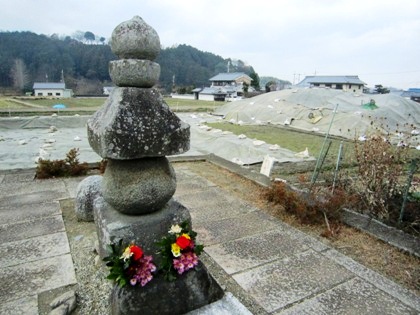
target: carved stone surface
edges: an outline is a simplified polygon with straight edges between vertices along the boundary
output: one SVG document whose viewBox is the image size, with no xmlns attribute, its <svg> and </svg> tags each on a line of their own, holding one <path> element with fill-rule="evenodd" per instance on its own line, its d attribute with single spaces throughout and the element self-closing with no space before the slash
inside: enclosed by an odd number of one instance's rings
<svg viewBox="0 0 420 315">
<path fill-rule="evenodd" d="M 155 255 L 158 250 L 155 242 L 167 235 L 168 231 L 173 224 L 178 224 L 186 221 L 191 223 L 191 218 L 188 209 L 173 199 L 166 203 L 162 209 L 152 213 L 139 216 L 134 216 L 121 213 L 112 208 L 102 197 L 95 200 L 94 209 L 94 214 L 99 243 L 99 255 L 103 258 L 109 255 L 107 247 L 111 242 L 111 237 L 120 238 L 127 242 L 133 241 L 142 247 L 146 255 L 153 255 L 155 264 L 159 265 L 159 256 Z"/>
<path fill-rule="evenodd" d="M 114 84 L 118 86 L 133 87 L 142 87 L 146 88 L 153 87 L 157 82 L 159 78 L 160 74 L 160 65 L 154 62 L 148 60 L 126 59 L 122 59 L 120 60 L 110 61 L 109 66 L 109 73 L 112 80 Z"/>
<path fill-rule="evenodd" d="M 106 102 L 93 116 L 88 122 L 88 138 L 91 146 L 102 158 L 119 159 L 123 160 L 147 157 L 157 157 L 180 154 L 189 150 L 189 140 L 190 134 L 189 125 L 181 121 L 169 108 L 158 91 L 154 89 L 127 87 L 114 88 Z"/>
<path fill-rule="evenodd" d="M 107 167 L 103 177 L 102 186 L 102 194 L 105 200 L 117 210 L 122 213 L 133 215 L 146 214 L 160 209 L 168 202 L 175 192 L 176 188 L 176 176 L 172 166 L 164 156 L 157 158 L 144 158 L 140 159 L 123 161 L 119 160 L 108 160 Z"/>
<path fill-rule="evenodd" d="M 149 315 L 153 315 L 157 314 L 164 315 L 168 314 L 172 315 L 183 314 L 211 303 L 223 297 L 224 292 L 216 282 L 209 274 L 207 270 L 203 264 L 200 263 L 195 269 L 187 272 L 182 275 L 174 282 L 165 281 L 162 277 L 155 278 L 144 287 L 134 287 L 127 286 L 122 288 L 114 285 L 111 297 L 112 308 L 111 312 L 115 315 L 132 315 L 136 314 Z"/>
<path fill-rule="evenodd" d="M 114 30 L 111 37 L 111 48 L 115 55 L 116 55 L 120 58 L 131 59 L 140 59 L 155 60 L 160 51 L 160 40 L 158 34 L 154 29 L 144 22 L 142 18 L 138 16 L 134 16 L 132 19 L 121 23 Z"/>
</svg>

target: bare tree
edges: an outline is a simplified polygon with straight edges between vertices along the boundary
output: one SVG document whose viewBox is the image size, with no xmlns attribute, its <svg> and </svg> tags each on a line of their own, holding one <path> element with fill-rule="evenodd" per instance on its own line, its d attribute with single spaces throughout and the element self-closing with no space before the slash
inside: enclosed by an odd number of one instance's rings
<svg viewBox="0 0 420 315">
<path fill-rule="evenodd" d="M 23 91 L 25 87 L 28 83 L 29 81 L 29 77 L 24 61 L 21 59 L 15 59 L 12 66 L 11 70 L 11 74 L 10 74 L 13 81 L 13 85 L 16 90 L 18 90 Z"/>
</svg>

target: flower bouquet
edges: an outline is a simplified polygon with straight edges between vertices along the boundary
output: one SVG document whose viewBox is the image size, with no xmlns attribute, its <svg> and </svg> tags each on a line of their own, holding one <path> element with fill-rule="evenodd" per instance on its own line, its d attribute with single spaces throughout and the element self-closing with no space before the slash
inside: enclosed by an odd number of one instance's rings
<svg viewBox="0 0 420 315">
<path fill-rule="evenodd" d="M 121 239 L 117 242 L 112 242 L 109 246 L 110 255 L 104 258 L 103 260 L 110 269 L 110 273 L 107 277 L 107 279 L 115 281 L 118 285 L 122 287 L 129 283 L 133 286 L 137 285 L 144 286 L 153 279 L 153 274 L 157 268 L 152 262 L 152 256 L 145 256 L 142 248 L 132 243 L 127 246 L 123 246 L 123 240 Z"/>
<path fill-rule="evenodd" d="M 203 252 L 203 245 L 196 244 L 195 240 L 197 233 L 190 229 L 187 221 L 186 221 L 179 225 L 172 225 L 167 236 L 163 237 L 156 245 L 160 248 L 159 252 L 161 256 L 161 265 L 159 269 L 163 273 L 166 280 L 171 281 L 176 280 L 177 275 L 181 275 L 185 272 L 196 267 L 199 261 L 198 256 Z"/>
</svg>

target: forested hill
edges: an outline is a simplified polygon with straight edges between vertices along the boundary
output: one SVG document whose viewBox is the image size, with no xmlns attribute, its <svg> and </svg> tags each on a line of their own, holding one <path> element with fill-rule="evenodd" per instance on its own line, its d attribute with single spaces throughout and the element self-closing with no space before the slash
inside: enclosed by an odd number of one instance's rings
<svg viewBox="0 0 420 315">
<path fill-rule="evenodd" d="M 67 87 L 71 88 L 78 94 L 100 94 L 102 86 L 111 84 L 108 72 L 108 64 L 110 60 L 117 59 L 107 44 L 87 44 L 68 36 L 63 40 L 54 36 L 50 37 L 29 32 L 0 32 L 0 87 L 7 88 L 13 87 L 17 90 L 31 90 L 33 82 L 59 82 L 63 71 Z M 246 66 L 242 61 L 226 59 L 208 52 L 203 52 L 193 47 L 186 45 L 180 45 L 163 49 L 156 60 L 161 66 L 160 86 L 170 91 L 174 82 L 176 87 L 185 86 L 204 86 L 209 84 L 209 78 L 221 72 L 226 72 L 228 62 L 230 62 L 230 72 L 239 71 L 249 74 L 255 72 L 251 66 Z"/>
</svg>

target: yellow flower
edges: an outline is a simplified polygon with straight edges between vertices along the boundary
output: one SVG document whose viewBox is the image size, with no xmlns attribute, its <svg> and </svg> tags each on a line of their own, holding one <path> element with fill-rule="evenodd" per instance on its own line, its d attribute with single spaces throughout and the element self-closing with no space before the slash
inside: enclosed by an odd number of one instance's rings
<svg viewBox="0 0 420 315">
<path fill-rule="evenodd" d="M 125 261 L 129 259 L 133 254 L 131 251 L 130 246 L 128 246 L 124 251 L 121 257 L 119 258 L 122 259 Z"/>
<path fill-rule="evenodd" d="M 181 248 L 175 243 L 174 242 L 171 246 L 171 251 L 174 257 L 179 257 L 181 254 Z"/>
<path fill-rule="evenodd" d="M 181 235 L 188 239 L 190 240 L 191 238 L 188 234 L 185 233 Z"/>
</svg>

